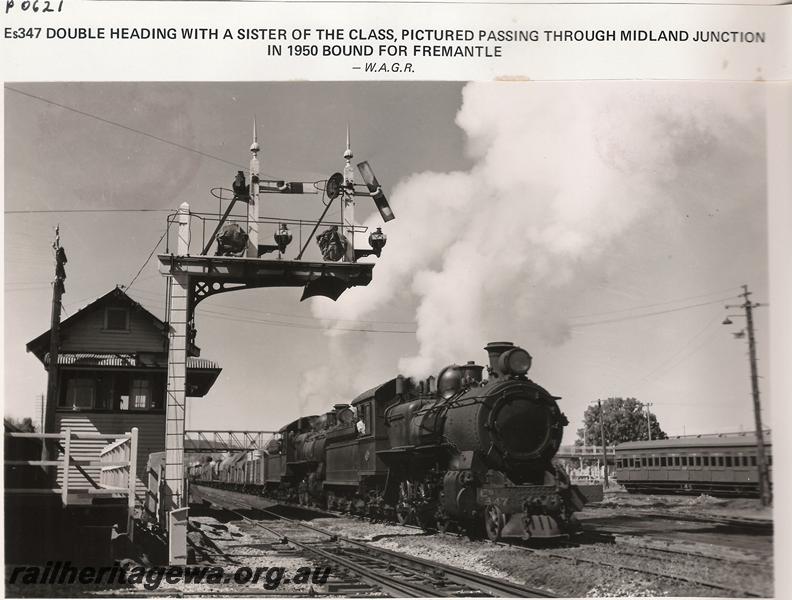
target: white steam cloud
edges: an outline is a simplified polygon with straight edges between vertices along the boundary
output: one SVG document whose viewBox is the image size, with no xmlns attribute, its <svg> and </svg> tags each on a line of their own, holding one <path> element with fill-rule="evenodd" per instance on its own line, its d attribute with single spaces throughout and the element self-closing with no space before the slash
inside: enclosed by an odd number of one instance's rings
<svg viewBox="0 0 792 600">
<path fill-rule="evenodd" d="M 538 337 L 551 344 L 563 343 L 570 336 L 564 310 L 571 300 L 597 284 L 608 270 L 611 248 L 636 222 L 655 219 L 657 228 L 668 226 L 669 208 L 676 202 L 690 202 L 689 192 L 683 199 L 679 193 L 695 170 L 704 168 L 712 154 L 757 123 L 757 93 L 747 88 L 692 84 L 611 83 L 493 84 L 466 85 L 456 122 L 465 132 L 474 166 L 468 171 L 445 173 L 425 172 L 408 177 L 391 190 L 390 197 L 397 219 L 385 226 L 389 240 L 368 287 L 349 289 L 337 303 L 320 299 L 313 302 L 313 312 L 332 326 L 336 319 L 364 319 L 374 311 L 391 306 L 416 305 L 418 353 L 402 359 L 397 367 L 404 373 L 423 377 L 449 363 L 482 358 L 482 344 L 500 338 L 526 344 Z M 360 362 L 368 350 L 349 346 L 331 358 L 327 366 L 308 374 L 303 383 L 303 400 L 324 389 L 326 406 L 328 388 L 339 394 L 362 392 Z M 382 365 L 382 379 L 395 373 Z M 367 225 L 380 225 L 378 214 Z M 380 336 L 379 344 L 388 344 L 388 336 Z"/>
</svg>

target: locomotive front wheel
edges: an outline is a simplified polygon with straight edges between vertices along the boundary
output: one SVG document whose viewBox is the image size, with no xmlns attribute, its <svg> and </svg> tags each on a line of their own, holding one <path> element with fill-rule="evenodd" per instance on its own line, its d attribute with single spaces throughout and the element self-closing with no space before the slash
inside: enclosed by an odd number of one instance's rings
<svg viewBox="0 0 792 600">
<path fill-rule="evenodd" d="M 500 508 L 494 505 L 488 505 L 484 511 L 484 526 L 487 537 L 492 541 L 500 541 L 504 523 L 503 514 Z"/>
<path fill-rule="evenodd" d="M 399 505 L 396 510 L 396 514 L 398 523 L 402 525 L 414 524 L 415 518 L 414 511 L 411 506 L 405 505 Z"/>
</svg>

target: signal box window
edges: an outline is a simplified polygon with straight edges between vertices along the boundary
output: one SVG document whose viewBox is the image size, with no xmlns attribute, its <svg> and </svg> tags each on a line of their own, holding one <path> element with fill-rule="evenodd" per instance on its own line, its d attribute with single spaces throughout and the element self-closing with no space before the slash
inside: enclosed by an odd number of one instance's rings
<svg viewBox="0 0 792 600">
<path fill-rule="evenodd" d="M 107 331 L 128 331 L 129 327 L 128 318 L 129 316 L 127 308 L 115 308 L 109 307 L 105 309 L 105 324 L 104 329 Z"/>
<path fill-rule="evenodd" d="M 131 394 L 131 409 L 146 409 L 151 407 L 151 388 L 150 381 L 146 379 L 136 379 L 132 381 Z"/>
<path fill-rule="evenodd" d="M 95 400 L 95 383 L 93 379 L 83 378 L 74 378 L 68 380 L 67 386 L 66 401 L 67 407 L 80 408 L 86 409 L 93 408 Z"/>
</svg>

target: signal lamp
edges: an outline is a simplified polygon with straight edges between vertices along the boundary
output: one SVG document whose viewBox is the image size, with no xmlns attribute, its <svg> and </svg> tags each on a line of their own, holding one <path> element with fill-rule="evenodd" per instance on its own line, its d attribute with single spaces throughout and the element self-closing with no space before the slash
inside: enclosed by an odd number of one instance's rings
<svg viewBox="0 0 792 600">
<path fill-rule="evenodd" d="M 382 232 L 380 227 L 377 227 L 375 231 L 370 234 L 368 240 L 370 245 L 374 251 L 375 255 L 378 257 L 380 256 L 382 248 L 386 245 L 387 240 L 387 236 Z"/>
<path fill-rule="evenodd" d="M 286 248 L 292 240 L 292 233 L 288 229 L 286 223 L 280 223 L 279 227 L 274 236 L 274 240 L 277 246 L 280 253 L 284 253 Z"/>
<path fill-rule="evenodd" d="M 499 369 L 503 374 L 510 375 L 524 375 L 530 369 L 532 362 L 532 358 L 528 352 L 521 348 L 517 347 L 504 352 L 499 358 Z"/>
</svg>

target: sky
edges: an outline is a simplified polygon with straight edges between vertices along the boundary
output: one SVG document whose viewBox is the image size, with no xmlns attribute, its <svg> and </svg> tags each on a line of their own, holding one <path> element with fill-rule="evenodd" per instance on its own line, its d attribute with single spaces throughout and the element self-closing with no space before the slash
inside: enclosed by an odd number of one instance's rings
<svg viewBox="0 0 792 600">
<path fill-rule="evenodd" d="M 759 303 L 768 297 L 764 97 L 760 84 L 643 82 L 485 83 L 417 83 L 7 84 L 5 90 L 4 361 L 5 414 L 34 417 L 46 385 L 45 370 L 24 345 L 48 329 L 53 271 L 51 244 L 56 224 L 69 259 L 64 304 L 66 317 L 118 285 L 129 286 L 128 294 L 164 320 L 164 281 L 151 255 L 165 231 L 167 213 L 186 200 L 194 211 L 218 212 L 211 188 L 230 187 L 237 170 L 248 168 L 253 116 L 257 120 L 262 174 L 285 180 L 316 181 L 342 170 L 347 122 L 356 160 L 370 161 L 397 217 L 383 226 L 370 200 L 359 200 L 356 217 L 368 227 L 382 226 L 389 239 L 368 287 L 347 290 L 336 303 L 320 297 L 301 302 L 299 288 L 259 289 L 216 295 L 200 303 L 195 317 L 202 356 L 218 362 L 224 371 L 207 397 L 189 400 L 187 429 L 275 429 L 300 415 L 318 413 L 398 374 L 426 377 L 450 363 L 486 362 L 485 343 L 507 339 L 526 348 L 534 358 L 530 376 L 557 396 L 570 421 L 563 441 L 572 443 L 586 407 L 600 398 L 628 395 L 648 404 L 668 435 L 752 429 L 753 419 L 746 342 L 731 335 L 745 324 L 739 316 L 729 328 L 720 324 L 746 283 Z M 323 208 L 318 195 L 265 197 L 261 214 L 315 220 Z M 755 310 L 764 422 L 772 427 L 772 400 L 767 393 L 768 307 Z M 133 209 L 140 212 L 11 212 Z"/>
</svg>

